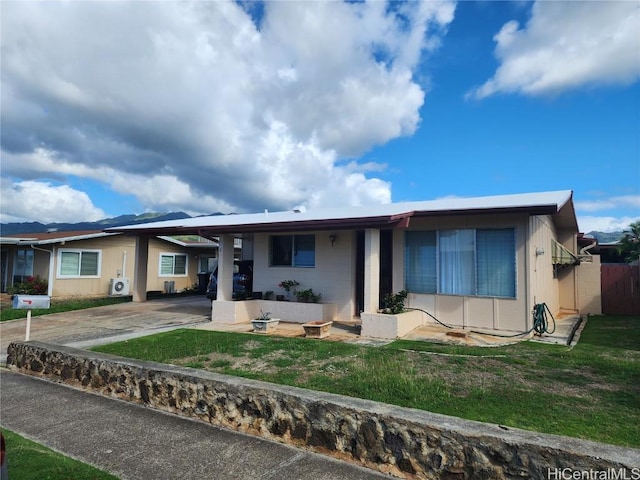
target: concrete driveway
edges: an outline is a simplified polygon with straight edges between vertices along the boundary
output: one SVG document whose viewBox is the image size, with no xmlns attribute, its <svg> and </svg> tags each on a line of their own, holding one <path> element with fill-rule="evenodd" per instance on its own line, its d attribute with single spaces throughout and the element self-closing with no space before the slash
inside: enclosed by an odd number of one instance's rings
<svg viewBox="0 0 640 480">
<path fill-rule="evenodd" d="M 61 313 L 32 317 L 31 322 L 30 339 L 50 343 L 83 348 L 93 345 L 135 337 L 209 322 L 211 317 L 211 301 L 202 296 L 175 297 L 136 303 L 132 302 Z M 5 360 L 8 345 L 13 341 L 24 341 L 26 330 L 26 309 L 25 318 L 0 323 L 0 361 Z"/>
</svg>

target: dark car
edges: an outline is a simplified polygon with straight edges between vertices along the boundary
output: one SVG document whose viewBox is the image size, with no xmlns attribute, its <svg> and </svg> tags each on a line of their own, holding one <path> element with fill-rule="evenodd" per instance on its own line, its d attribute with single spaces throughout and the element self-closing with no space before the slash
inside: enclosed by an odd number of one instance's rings
<svg viewBox="0 0 640 480">
<path fill-rule="evenodd" d="M 243 260 L 245 261 L 234 261 L 233 288 L 233 298 L 245 298 L 251 295 L 252 291 L 253 267 L 253 261 Z M 211 273 L 207 287 L 206 293 L 206 297 L 212 300 L 217 299 L 217 281 L 218 267 Z"/>
</svg>

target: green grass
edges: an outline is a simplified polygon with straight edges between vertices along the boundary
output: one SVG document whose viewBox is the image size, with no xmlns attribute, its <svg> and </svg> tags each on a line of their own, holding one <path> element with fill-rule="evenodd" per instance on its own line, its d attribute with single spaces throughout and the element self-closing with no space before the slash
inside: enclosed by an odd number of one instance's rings
<svg viewBox="0 0 640 480">
<path fill-rule="evenodd" d="M 101 306 L 127 302 L 131 301 L 131 297 L 107 297 L 103 298 L 98 298 L 90 299 L 82 298 L 63 300 L 52 300 L 50 309 L 35 309 L 31 310 L 32 316 L 37 316 L 83 309 Z M 5 321 L 26 318 L 27 314 L 27 310 L 23 309 L 14 309 L 9 305 L 4 305 L 0 311 L 0 322 Z"/>
<path fill-rule="evenodd" d="M 357 397 L 497 424 L 627 446 L 640 447 L 640 348 L 640 317 L 590 317 L 576 348 L 527 341 L 498 348 L 467 347 L 399 340 L 383 347 L 370 347 L 336 342 L 183 329 L 96 348 L 96 350 L 122 356 L 205 369 L 210 371 Z"/>
<path fill-rule="evenodd" d="M 30 441 L 11 431 L 3 429 L 2 431 L 6 441 L 8 476 L 11 480 L 115 480 L 119 478 L 96 468 L 58 453 L 37 443 Z"/>
</svg>

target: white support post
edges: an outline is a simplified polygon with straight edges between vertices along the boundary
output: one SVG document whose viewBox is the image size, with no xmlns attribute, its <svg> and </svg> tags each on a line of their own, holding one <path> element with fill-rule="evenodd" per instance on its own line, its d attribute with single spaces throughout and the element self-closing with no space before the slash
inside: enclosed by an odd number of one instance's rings
<svg viewBox="0 0 640 480">
<path fill-rule="evenodd" d="M 149 251 L 149 237 L 145 236 L 136 236 L 135 259 L 134 269 L 133 290 L 133 302 L 142 302 L 146 301 L 147 280 L 147 275 Z"/>
<path fill-rule="evenodd" d="M 217 300 L 227 301 L 231 301 L 233 295 L 234 241 L 234 235 L 221 235 L 219 238 L 219 255 L 217 281 Z"/>
<path fill-rule="evenodd" d="M 380 231 L 377 229 L 365 229 L 364 262 L 364 312 L 374 313 L 378 311 L 379 305 L 380 264 Z"/>
</svg>

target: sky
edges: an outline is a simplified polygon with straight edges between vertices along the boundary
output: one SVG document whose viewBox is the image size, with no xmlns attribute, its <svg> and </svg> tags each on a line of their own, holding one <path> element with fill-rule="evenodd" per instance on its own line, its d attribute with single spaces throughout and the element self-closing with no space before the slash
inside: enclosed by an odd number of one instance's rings
<svg viewBox="0 0 640 480">
<path fill-rule="evenodd" d="M 1 1 L 0 180 L 0 222 L 80 222 L 133 213 L 183 211 L 191 215 L 330 207 L 572 189 L 580 231 L 619 231 L 640 219 L 640 3 L 635 1 L 437 1 L 415 2 L 269 1 L 5 1 Z"/>
</svg>

